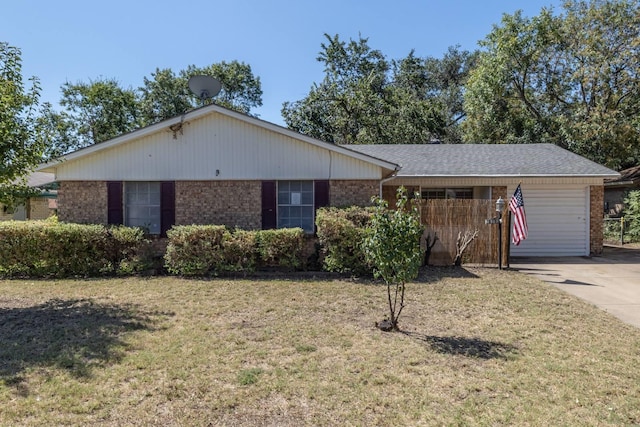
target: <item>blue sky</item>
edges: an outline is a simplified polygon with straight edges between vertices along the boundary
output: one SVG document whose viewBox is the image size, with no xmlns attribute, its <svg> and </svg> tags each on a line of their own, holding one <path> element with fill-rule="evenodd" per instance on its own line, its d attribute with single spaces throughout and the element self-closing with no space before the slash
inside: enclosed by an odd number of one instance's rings
<svg viewBox="0 0 640 427">
<path fill-rule="evenodd" d="M 466 0 L 431 1 L 327 0 L 321 1 L 287 0 L 181 1 L 113 0 L 98 2 L 83 0 L 14 0 L 3 3 L 0 18 L 0 40 L 22 49 L 24 76 L 38 76 L 42 86 L 42 100 L 57 106 L 60 98 L 60 86 L 67 81 L 72 83 L 100 78 L 115 78 L 124 87 L 138 88 L 156 68 L 171 68 L 176 72 L 190 65 L 205 66 L 216 62 L 237 60 L 250 64 L 255 75 L 260 77 L 263 91 L 263 107 L 253 111 L 265 120 L 283 125 L 280 113 L 283 102 L 297 100 L 305 96 L 313 83 L 323 80 L 323 67 L 316 59 L 325 34 L 339 34 L 342 40 L 356 39 L 360 36 L 368 38 L 370 47 L 381 50 L 388 59 L 403 59 L 413 48 L 418 56 L 441 57 L 449 46 L 459 45 L 465 50 L 473 50 L 505 13 L 513 13 L 520 8 L 529 17 L 538 15 L 542 7 L 552 6 L 558 12 L 562 0 Z"/>
</svg>

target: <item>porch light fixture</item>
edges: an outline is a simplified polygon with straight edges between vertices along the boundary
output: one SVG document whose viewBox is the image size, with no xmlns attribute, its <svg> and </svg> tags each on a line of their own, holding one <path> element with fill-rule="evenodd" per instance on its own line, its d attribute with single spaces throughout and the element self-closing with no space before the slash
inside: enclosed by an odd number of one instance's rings
<svg viewBox="0 0 640 427">
<path fill-rule="evenodd" d="M 499 214 L 500 219 L 504 211 L 506 204 L 506 203 L 502 197 L 498 197 L 500 198 L 496 201 L 496 212 L 500 213 Z"/>
</svg>

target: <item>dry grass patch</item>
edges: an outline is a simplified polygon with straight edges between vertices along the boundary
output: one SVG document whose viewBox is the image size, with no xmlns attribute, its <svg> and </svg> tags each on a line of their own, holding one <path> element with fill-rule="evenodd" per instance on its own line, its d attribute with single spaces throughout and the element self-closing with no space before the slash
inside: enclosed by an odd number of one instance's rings
<svg viewBox="0 0 640 427">
<path fill-rule="evenodd" d="M 529 276 L 488 269 L 430 269 L 418 282 L 407 285 L 407 307 L 399 321 L 404 333 L 383 333 L 373 326 L 387 311 L 384 286 L 341 280 L 187 280 L 168 278 L 79 281 L 0 281 L 0 425 L 264 425 L 268 426 L 343 425 L 627 425 L 640 424 L 640 332 L 603 312 Z"/>
</svg>

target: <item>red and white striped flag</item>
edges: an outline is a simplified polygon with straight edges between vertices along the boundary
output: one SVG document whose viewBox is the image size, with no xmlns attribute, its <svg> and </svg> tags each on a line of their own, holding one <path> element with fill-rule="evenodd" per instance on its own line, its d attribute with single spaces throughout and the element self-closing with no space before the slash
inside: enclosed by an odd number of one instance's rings
<svg viewBox="0 0 640 427">
<path fill-rule="evenodd" d="M 523 195 L 519 184 L 509 203 L 509 208 L 513 215 L 513 224 L 512 241 L 516 246 L 520 244 L 520 242 L 526 239 L 528 234 L 528 229 L 524 206 Z"/>
</svg>

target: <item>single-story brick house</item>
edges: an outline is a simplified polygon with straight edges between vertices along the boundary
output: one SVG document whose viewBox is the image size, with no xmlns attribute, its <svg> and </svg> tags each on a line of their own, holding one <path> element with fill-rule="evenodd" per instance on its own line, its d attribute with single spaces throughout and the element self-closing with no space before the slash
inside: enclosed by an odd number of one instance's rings
<svg viewBox="0 0 640 427">
<path fill-rule="evenodd" d="M 620 171 L 620 176 L 616 178 L 605 179 L 604 184 L 604 198 L 606 214 L 610 215 L 612 217 L 619 217 L 624 209 L 624 201 L 629 191 L 640 190 L 640 165 Z"/>
<path fill-rule="evenodd" d="M 324 206 L 368 205 L 373 195 L 389 196 L 400 185 L 417 187 L 424 197 L 506 198 L 521 181 L 530 223 L 530 237 L 512 255 L 588 255 L 602 251 L 603 178 L 618 176 L 616 172 L 552 145 L 407 145 L 339 146 L 314 139 L 277 125 L 215 105 L 210 105 L 69 154 L 62 159 L 43 165 L 39 171 L 54 173 L 60 186 L 58 192 L 58 216 L 64 222 L 120 224 L 146 227 L 150 233 L 161 235 L 174 224 L 220 224 L 250 229 L 299 226 L 311 233 L 314 227 L 315 209 Z"/>
</svg>

